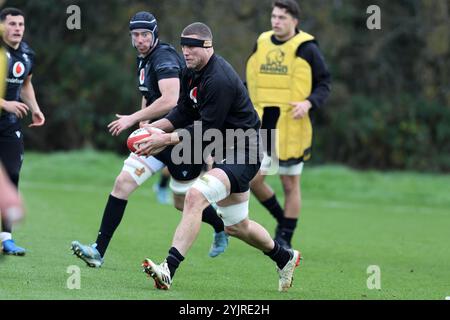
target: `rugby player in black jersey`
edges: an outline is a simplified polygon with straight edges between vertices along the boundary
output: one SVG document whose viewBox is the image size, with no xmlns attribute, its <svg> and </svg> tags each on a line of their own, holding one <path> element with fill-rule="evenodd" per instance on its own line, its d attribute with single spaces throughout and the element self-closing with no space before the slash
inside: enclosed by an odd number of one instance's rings
<svg viewBox="0 0 450 320">
<path fill-rule="evenodd" d="M 6 80 L 6 93 L 4 97 L 0 99 L 0 158 L 12 183 L 18 188 L 19 182 L 19 176 L 22 165 L 24 154 L 23 134 L 20 120 L 26 116 L 30 112 L 32 116 L 32 123 L 28 126 L 33 127 L 43 126 L 45 122 L 45 118 L 36 99 L 34 88 L 32 82 L 33 66 L 35 57 L 35 53 L 23 40 L 25 29 L 25 18 L 24 14 L 21 10 L 14 8 L 5 8 L 0 13 L 0 22 L 3 27 L 3 40 L 6 51 L 8 63 L 8 70 Z M 21 256 L 25 255 L 26 250 L 16 245 L 12 237 L 12 225 L 2 216 L 2 226 L 0 237 L 4 254 Z"/>
<path fill-rule="evenodd" d="M 182 218 L 176 230 L 168 256 L 162 264 L 156 264 L 148 258 L 143 262 L 144 272 L 153 278 L 157 289 L 168 290 L 171 286 L 175 272 L 198 236 L 200 230 L 202 210 L 213 203 L 217 203 L 217 212 L 224 222 L 227 233 L 262 251 L 277 264 L 279 277 L 278 291 L 286 291 L 291 287 L 295 268 L 299 265 L 301 258 L 299 251 L 291 249 L 285 249 L 272 239 L 266 229 L 248 217 L 249 207 L 249 183 L 256 175 L 261 165 L 262 155 L 259 136 L 260 120 L 251 102 L 244 84 L 228 62 L 214 53 L 211 29 L 204 24 L 196 22 L 183 29 L 181 37 L 182 50 L 188 69 L 182 74 L 182 92 L 178 105 L 164 118 L 151 124 L 148 129 L 152 134 L 136 153 L 142 155 L 155 155 L 165 146 L 200 143 L 194 132 L 201 132 L 201 147 L 204 152 L 210 145 L 206 136 L 217 136 L 217 131 L 224 137 L 222 145 L 214 148 L 214 167 L 194 183 L 187 193 Z M 162 129 L 165 133 L 152 129 Z M 206 151 L 203 156 L 208 156 Z"/>
</svg>

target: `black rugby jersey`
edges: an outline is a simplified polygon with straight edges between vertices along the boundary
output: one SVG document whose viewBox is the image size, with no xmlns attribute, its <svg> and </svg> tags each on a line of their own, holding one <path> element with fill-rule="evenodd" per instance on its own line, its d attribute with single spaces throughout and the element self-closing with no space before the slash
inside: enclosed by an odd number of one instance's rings
<svg viewBox="0 0 450 320">
<path fill-rule="evenodd" d="M 182 78 L 182 91 L 178 105 L 166 117 L 176 129 L 185 128 L 190 134 L 190 140 L 193 146 L 200 142 L 197 137 L 197 132 L 202 133 L 200 146 L 202 150 L 211 144 L 204 134 L 210 129 L 215 129 L 221 132 L 223 139 L 221 146 L 215 145 L 211 154 L 217 164 L 226 158 L 241 159 L 238 161 L 256 161 L 262 157 L 260 150 L 259 131 L 261 124 L 259 117 L 250 99 L 246 88 L 243 82 L 230 64 L 221 57 L 214 54 L 204 68 L 198 72 L 194 72 L 186 68 Z M 235 138 L 231 135 L 240 132 L 246 133 Z M 215 148 L 221 148 L 222 154 L 215 153 L 220 150 Z M 182 140 L 189 136 L 181 136 Z"/>
<path fill-rule="evenodd" d="M 151 53 L 145 57 L 137 57 L 137 64 L 138 88 L 146 100 L 146 105 L 149 106 L 156 100 L 162 96 L 158 85 L 158 81 L 171 78 L 180 78 L 183 69 L 185 65 L 184 60 L 176 51 L 172 46 L 164 43 L 159 43 Z"/>
<path fill-rule="evenodd" d="M 27 77 L 32 74 L 35 55 L 34 51 L 24 42 L 21 43 L 17 50 L 5 45 L 8 63 L 8 71 L 6 81 L 6 91 L 4 99 L 7 101 L 21 101 L 20 98 L 22 87 Z M 15 114 L 2 110 L 0 117 L 0 137 L 8 137 L 13 136 L 21 129 L 20 120 Z"/>
<path fill-rule="evenodd" d="M 223 132 L 227 129 L 252 129 L 259 130 L 260 126 L 260 120 L 249 97 L 247 90 L 243 82 L 230 64 L 218 55 L 214 54 L 204 68 L 198 72 L 194 72 L 186 68 L 183 73 L 182 82 L 182 93 L 178 105 L 169 114 L 166 118 L 173 124 L 175 128 L 185 128 L 193 132 L 192 122 L 201 120 L 203 132 L 212 128 L 217 129 Z"/>
</svg>

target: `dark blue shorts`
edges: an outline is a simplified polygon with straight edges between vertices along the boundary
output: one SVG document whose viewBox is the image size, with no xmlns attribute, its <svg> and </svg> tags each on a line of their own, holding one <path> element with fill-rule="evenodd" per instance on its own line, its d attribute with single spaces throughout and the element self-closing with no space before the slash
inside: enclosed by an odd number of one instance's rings
<svg viewBox="0 0 450 320">
<path fill-rule="evenodd" d="M 23 138 L 21 134 L 20 137 L 14 138 L 10 138 L 0 137 L 0 159 L 4 167 L 12 182 L 17 186 L 19 181 L 19 176 L 23 161 L 24 153 L 24 147 Z"/>
</svg>

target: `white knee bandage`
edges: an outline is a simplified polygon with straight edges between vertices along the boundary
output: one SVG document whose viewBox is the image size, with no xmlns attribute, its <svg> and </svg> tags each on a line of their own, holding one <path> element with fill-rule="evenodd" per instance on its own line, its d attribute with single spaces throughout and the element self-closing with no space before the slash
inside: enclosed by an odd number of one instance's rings
<svg viewBox="0 0 450 320">
<path fill-rule="evenodd" d="M 229 227 L 237 224 L 248 218 L 249 206 L 249 200 L 239 204 L 223 207 L 217 206 L 217 213 L 219 217 L 223 220 L 225 227 Z"/>
<path fill-rule="evenodd" d="M 193 179 L 195 180 L 181 182 L 176 180 L 172 178 L 170 182 L 170 187 L 172 191 L 175 195 L 186 195 L 186 194 L 191 187 L 193 186 L 197 179 Z"/>
<path fill-rule="evenodd" d="M 202 193 L 209 202 L 210 203 L 215 203 L 220 201 L 228 197 L 230 193 L 228 193 L 225 185 L 217 178 L 213 176 L 206 174 L 196 180 L 192 187 Z"/>
<path fill-rule="evenodd" d="M 129 158 L 124 161 L 124 166 L 122 170 L 128 172 L 139 186 L 149 179 L 154 173 L 160 170 L 164 167 L 164 164 L 158 160 L 152 157 L 147 158 L 143 157 L 138 157 L 132 153 Z"/>
</svg>

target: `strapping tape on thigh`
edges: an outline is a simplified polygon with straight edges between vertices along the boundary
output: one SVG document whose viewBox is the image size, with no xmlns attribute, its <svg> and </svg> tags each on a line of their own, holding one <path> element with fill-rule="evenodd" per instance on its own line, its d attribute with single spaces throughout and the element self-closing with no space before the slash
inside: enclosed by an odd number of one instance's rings
<svg viewBox="0 0 450 320">
<path fill-rule="evenodd" d="M 170 182 L 170 187 L 173 193 L 177 195 L 186 195 L 186 194 L 191 187 L 193 186 L 197 179 L 191 180 L 192 181 L 181 182 L 176 180 L 172 178 Z"/>
<path fill-rule="evenodd" d="M 249 207 L 249 202 L 248 200 L 244 202 L 239 204 L 223 207 L 217 206 L 217 213 L 223 221 L 225 226 L 228 227 L 238 224 L 244 220 L 248 217 Z"/>
<path fill-rule="evenodd" d="M 228 193 L 224 184 L 217 178 L 213 176 L 207 174 L 197 179 L 197 180 L 192 187 L 201 192 L 210 203 L 215 203 L 220 201 L 228 197 Z"/>
<path fill-rule="evenodd" d="M 123 170 L 124 171 L 128 172 L 139 186 L 141 185 L 151 177 L 153 173 L 152 172 L 148 166 L 140 159 L 136 157 L 130 156 L 129 158 L 125 160 Z"/>
</svg>

